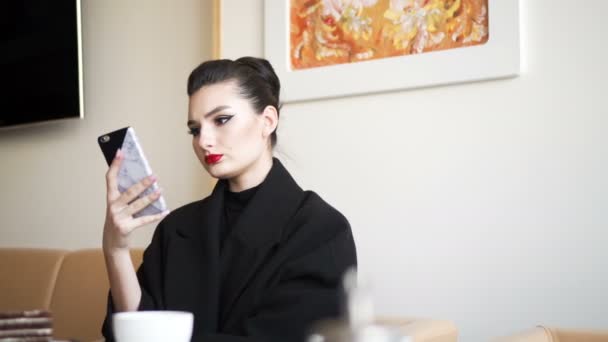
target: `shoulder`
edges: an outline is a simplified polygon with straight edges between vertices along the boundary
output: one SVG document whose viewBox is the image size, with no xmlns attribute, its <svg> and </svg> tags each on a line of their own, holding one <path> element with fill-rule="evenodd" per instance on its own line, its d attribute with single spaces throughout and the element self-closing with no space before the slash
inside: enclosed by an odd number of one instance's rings
<svg viewBox="0 0 608 342">
<path fill-rule="evenodd" d="M 317 225 L 322 225 L 333 230 L 350 230 L 350 226 L 348 221 L 344 215 L 313 191 L 304 191 L 304 198 L 297 216 L 305 223 Z"/>
<path fill-rule="evenodd" d="M 292 267 L 296 267 L 299 271 L 308 270 L 313 267 L 317 275 L 322 269 L 328 272 L 326 276 L 339 278 L 347 268 L 357 265 L 356 247 L 349 222 L 343 214 L 323 199 L 316 192 L 306 191 L 305 196 L 297 213 L 284 235 L 282 243 L 282 250 L 287 254 L 286 258 L 290 271 L 295 272 Z"/>
<path fill-rule="evenodd" d="M 284 236 L 284 241 L 289 241 L 289 244 L 295 244 L 303 247 L 314 248 L 318 247 L 336 240 L 347 240 L 353 242 L 352 234 L 350 224 L 346 217 L 339 211 L 323 199 L 316 193 L 312 191 L 305 191 L 303 200 L 292 222 Z"/>
</svg>

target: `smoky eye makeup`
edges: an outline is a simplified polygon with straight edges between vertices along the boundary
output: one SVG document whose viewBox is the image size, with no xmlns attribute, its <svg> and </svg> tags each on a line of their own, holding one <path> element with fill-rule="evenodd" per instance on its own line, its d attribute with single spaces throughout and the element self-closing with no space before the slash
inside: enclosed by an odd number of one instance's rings
<svg viewBox="0 0 608 342">
<path fill-rule="evenodd" d="M 214 118 L 214 122 L 218 125 L 220 126 L 225 124 L 229 121 L 234 117 L 234 114 L 222 114 L 224 115 L 219 115 Z"/>
<path fill-rule="evenodd" d="M 220 114 L 212 118 L 212 122 L 216 124 L 218 126 L 222 126 L 229 122 L 236 114 Z M 196 126 L 198 126 L 198 124 L 193 120 L 189 120 L 187 134 L 194 136 L 198 136 L 200 134 L 201 128 Z"/>
<path fill-rule="evenodd" d="M 188 127 L 187 135 L 188 134 L 194 136 L 198 136 L 200 133 L 200 128 L 196 127 Z"/>
</svg>

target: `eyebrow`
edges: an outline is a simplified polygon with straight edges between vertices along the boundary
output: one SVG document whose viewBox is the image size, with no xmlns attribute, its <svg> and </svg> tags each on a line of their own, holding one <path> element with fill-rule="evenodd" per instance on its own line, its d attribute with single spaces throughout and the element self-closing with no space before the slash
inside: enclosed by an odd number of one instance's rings
<svg viewBox="0 0 608 342">
<path fill-rule="evenodd" d="M 216 113 L 226 109 L 231 108 L 230 106 L 226 105 L 222 105 L 218 106 L 204 115 L 204 118 L 206 118 Z M 187 123 L 188 126 L 198 123 L 194 120 L 188 120 Z"/>
</svg>

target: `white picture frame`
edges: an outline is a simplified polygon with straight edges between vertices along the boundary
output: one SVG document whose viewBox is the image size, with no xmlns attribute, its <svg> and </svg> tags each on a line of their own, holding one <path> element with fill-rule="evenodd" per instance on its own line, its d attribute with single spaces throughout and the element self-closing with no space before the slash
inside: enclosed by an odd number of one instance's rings
<svg viewBox="0 0 608 342">
<path fill-rule="evenodd" d="M 274 67 L 282 83 L 282 98 L 285 103 L 343 96 L 434 86 L 517 76 L 520 70 L 520 51 L 519 0 L 488 0 L 488 8 L 489 40 L 484 44 L 452 49 L 351 63 L 296 70 L 290 69 L 289 48 L 290 24 L 289 20 L 290 0 L 264 0 L 264 54 Z"/>
</svg>

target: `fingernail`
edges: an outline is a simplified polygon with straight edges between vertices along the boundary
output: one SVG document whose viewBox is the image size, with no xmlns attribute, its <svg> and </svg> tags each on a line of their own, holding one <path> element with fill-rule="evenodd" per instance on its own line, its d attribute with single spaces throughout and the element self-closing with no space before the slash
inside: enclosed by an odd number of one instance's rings
<svg viewBox="0 0 608 342">
<path fill-rule="evenodd" d="M 157 177 L 155 175 L 151 175 L 150 177 L 149 175 L 149 179 L 151 182 L 155 182 L 157 181 Z"/>
<path fill-rule="evenodd" d="M 172 211 L 168 210 L 166 210 L 161 213 L 164 215 L 166 215 L 170 213 Z"/>
<path fill-rule="evenodd" d="M 116 158 L 118 158 L 118 159 L 122 156 L 122 152 L 120 148 L 119 148 L 116 153 Z"/>
</svg>

